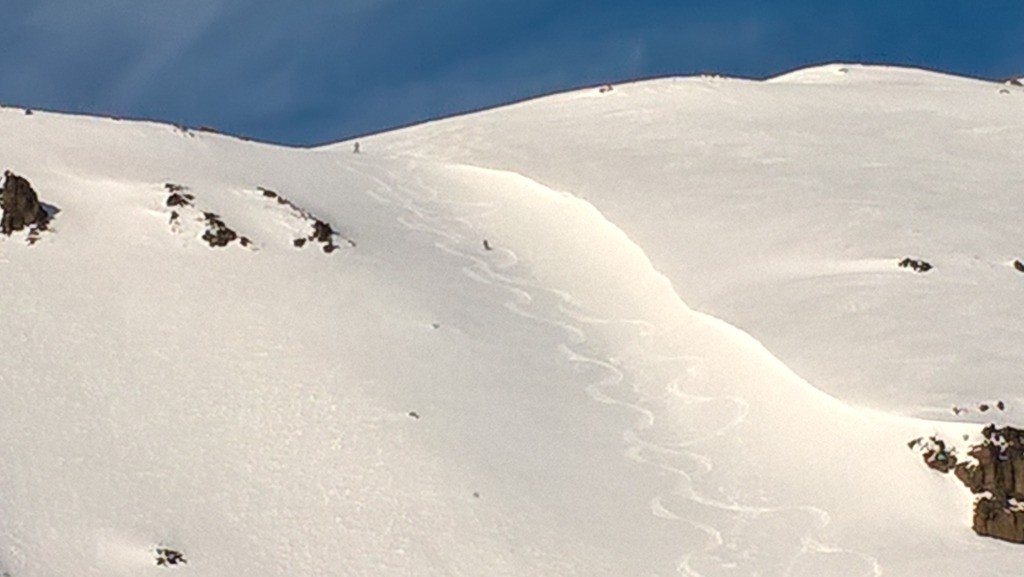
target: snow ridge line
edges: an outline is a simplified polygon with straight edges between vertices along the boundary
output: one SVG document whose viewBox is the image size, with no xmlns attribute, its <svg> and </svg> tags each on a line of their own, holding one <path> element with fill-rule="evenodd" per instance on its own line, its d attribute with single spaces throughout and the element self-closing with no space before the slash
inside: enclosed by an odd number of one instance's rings
<svg viewBox="0 0 1024 577">
<path fill-rule="evenodd" d="M 558 347 L 560 354 L 579 371 L 595 371 L 600 374 L 585 388 L 588 395 L 599 403 L 620 406 L 639 415 L 633 426 L 623 432 L 624 456 L 642 466 L 653 466 L 676 475 L 679 484 L 671 494 L 655 495 L 650 501 L 650 515 L 661 519 L 672 520 L 691 526 L 705 536 L 705 546 L 684 553 L 673 568 L 678 574 L 696 577 L 730 573 L 737 565 L 724 560 L 737 557 L 735 529 L 751 523 L 751 519 L 796 513 L 805 520 L 791 525 L 796 528 L 793 548 L 777 552 L 776 565 L 788 575 L 804 556 L 815 553 L 843 553 L 859 559 L 864 575 L 881 575 L 879 561 L 868 555 L 825 544 L 818 534 L 831 522 L 827 512 L 812 506 L 755 506 L 704 494 L 697 478 L 715 467 L 708 456 L 690 450 L 729 432 L 744 421 L 751 407 L 746 399 L 732 397 L 713 398 L 686 394 L 680 387 L 681 377 L 663 381 L 659 399 L 646 392 L 643 377 L 628 365 L 667 365 L 669 374 L 690 374 L 702 370 L 701 359 L 686 355 L 658 355 L 653 340 L 659 329 L 645 320 L 597 318 L 585 314 L 570 292 L 507 274 L 520 263 L 516 253 L 506 248 L 496 248 L 498 263 L 465 250 L 464 237 L 452 228 L 475 228 L 474 224 L 499 210 L 494 203 L 467 204 L 478 212 L 456 217 L 441 217 L 427 207 L 454 204 L 420 179 L 415 185 L 427 198 L 395 195 L 392 186 L 363 172 L 379 184 L 384 192 L 367 192 L 380 202 L 400 206 L 413 216 L 397 218 L 401 226 L 436 235 L 438 249 L 469 262 L 462 272 L 474 281 L 507 289 L 514 297 L 504 305 L 515 314 L 562 329 L 567 341 Z M 669 435 L 672 443 L 644 437 L 663 419 L 680 415 L 659 415 L 659 403 L 664 405 L 666 396 L 687 410 L 701 412 L 709 404 L 720 403 L 732 408 L 722 422 L 687 439 Z M 591 349 L 586 328 L 615 326 L 632 330 L 638 358 L 626 360 L 603 360 Z M 642 253 L 641 249 L 594 207 L 580 198 L 551 190 L 519 174 L 459 164 L 455 167 L 525 180 L 561 200 L 571 198 L 603 227 L 608 227 Z M 752 337 L 724 322 L 689 310 L 672 288 L 678 307 L 727 332 L 738 344 L 753 348 L 758 355 L 793 374 Z M 538 299 L 555 297 L 562 320 L 528 310 Z M 853 409 L 800 380 L 808 389 L 849 411 Z M 649 269 L 667 284 L 669 280 L 656 270 L 644 254 Z"/>
</svg>

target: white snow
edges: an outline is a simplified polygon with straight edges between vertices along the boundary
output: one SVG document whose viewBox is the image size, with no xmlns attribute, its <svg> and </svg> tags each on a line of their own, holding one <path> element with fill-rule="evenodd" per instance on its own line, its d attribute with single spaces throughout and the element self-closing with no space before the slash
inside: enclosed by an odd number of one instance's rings
<svg viewBox="0 0 1024 577">
<path fill-rule="evenodd" d="M 1020 420 L 1022 274 L 1012 268 L 1017 252 L 1024 90 L 919 71 L 831 64 L 762 82 L 717 78 L 666 79 L 563 94 L 389 133 L 318 149 L 287 149 L 153 124 L 0 109 L 0 165 L 28 178 L 43 200 L 60 210 L 43 239 L 29 247 L 22 232 L 0 240 L 0 569 L 15 577 L 83 575 L 579 575 L 1018 575 L 1024 549 L 975 536 L 970 529 L 972 497 L 953 479 L 928 470 L 906 442 L 936 433 L 957 442 L 989 419 Z M 308 224 L 300 213 L 261 194 L 271 188 L 356 243 L 326 255 L 317 244 L 292 245 Z M 254 244 L 211 249 L 200 240 L 200 212 L 214 212 Z M 172 229 L 165 182 L 187 186 L 196 203 Z M 188 564 L 156 567 L 155 549 L 181 550 Z M 936 268 L 921 275 L 895 265 L 903 257 L 927 259 Z M 981 414 L 976 405 L 999 400 L 1008 410 Z"/>
</svg>

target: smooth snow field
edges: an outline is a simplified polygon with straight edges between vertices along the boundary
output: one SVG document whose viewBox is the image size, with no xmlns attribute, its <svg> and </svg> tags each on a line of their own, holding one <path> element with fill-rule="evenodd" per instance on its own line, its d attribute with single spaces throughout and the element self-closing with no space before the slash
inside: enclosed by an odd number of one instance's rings
<svg viewBox="0 0 1024 577">
<path fill-rule="evenodd" d="M 828 64 L 761 82 L 715 77 L 671 78 L 576 91 L 368 137 L 313 149 L 284 148 L 160 124 L 0 109 L 0 166 L 28 179 L 55 217 L 33 245 L 24 231 L 0 239 L 0 576 L 21 577 L 180 575 L 341 576 L 1020 576 L 1024 547 L 977 537 L 970 528 L 973 497 L 956 480 L 928 469 L 907 441 L 935 434 L 967 444 L 987 422 L 1021 425 L 1024 415 L 1024 275 L 1012 263 L 1023 256 L 1024 88 L 895 68 Z M 214 213 L 249 242 L 212 249 L 202 238 L 204 213 Z M 293 240 L 309 235 L 314 218 L 331 224 L 337 250 Z M 192 195 L 192 206 L 168 207 L 169 183 Z M 908 256 L 934 265 L 926 274 L 896 265 Z M 179 551 L 188 563 L 157 565 L 163 550 Z"/>
</svg>

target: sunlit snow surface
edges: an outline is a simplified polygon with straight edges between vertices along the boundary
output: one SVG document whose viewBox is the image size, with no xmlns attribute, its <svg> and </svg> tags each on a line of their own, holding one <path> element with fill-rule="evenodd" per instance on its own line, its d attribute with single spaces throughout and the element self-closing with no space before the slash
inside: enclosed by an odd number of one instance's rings
<svg viewBox="0 0 1024 577">
<path fill-rule="evenodd" d="M 1024 90 L 909 70 L 834 65 L 801 71 L 764 83 L 718 78 L 669 79 L 575 92 L 363 139 L 357 156 L 349 143 L 312 150 L 278 148 L 161 125 L 0 110 L 0 165 L 28 178 L 44 201 L 61 210 L 40 242 L 28 247 L 24 233 L 0 240 L 0 569 L 15 577 L 86 575 L 425 575 L 622 576 L 1019 575 L 1023 550 L 972 535 L 969 496 L 955 481 L 927 470 L 905 442 L 935 432 L 957 440 L 991 418 L 1013 423 L 1022 413 L 1024 275 L 1014 270 L 1024 212 L 1016 200 L 1024 183 Z M 187 185 L 200 211 L 215 212 L 254 244 L 213 249 L 201 242 L 197 222 L 171 227 L 165 183 Z M 291 244 L 304 223 L 257 188 L 272 188 L 357 243 L 330 253 Z M 181 550 L 188 564 L 158 567 L 156 548 Z M 903 257 L 922 258 L 936 267 L 923 275 L 895 266 Z M 1005 413 L 978 413 L 978 403 L 1005 401 Z M 954 417 L 953 404 L 973 411 Z"/>
</svg>

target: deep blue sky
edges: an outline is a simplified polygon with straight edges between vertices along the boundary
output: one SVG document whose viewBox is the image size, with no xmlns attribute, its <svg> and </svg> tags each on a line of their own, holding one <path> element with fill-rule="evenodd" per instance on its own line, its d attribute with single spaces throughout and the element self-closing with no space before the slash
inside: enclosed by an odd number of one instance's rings
<svg viewBox="0 0 1024 577">
<path fill-rule="evenodd" d="M 708 72 L 762 78 L 807 65 L 835 61 L 901 64 L 993 79 L 1024 75 L 1024 0 L 631 0 L 1 0 L 0 103 L 58 110 L 159 119 L 292 144 L 315 144 L 580 86 L 644 77 Z"/>
</svg>

